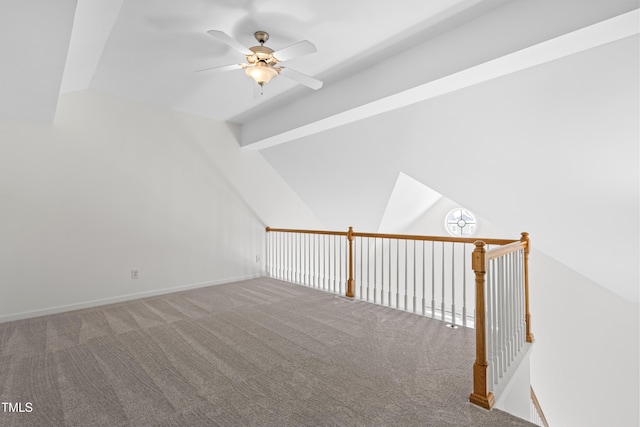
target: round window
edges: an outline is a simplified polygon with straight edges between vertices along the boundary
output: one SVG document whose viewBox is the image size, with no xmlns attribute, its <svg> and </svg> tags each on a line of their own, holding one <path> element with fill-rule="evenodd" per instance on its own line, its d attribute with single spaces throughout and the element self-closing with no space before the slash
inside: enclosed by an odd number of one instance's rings
<svg viewBox="0 0 640 427">
<path fill-rule="evenodd" d="M 477 226 L 476 218 L 469 210 L 462 208 L 456 208 L 448 213 L 445 219 L 445 228 L 450 235 L 458 237 L 467 237 L 471 236 L 475 233 Z"/>
</svg>

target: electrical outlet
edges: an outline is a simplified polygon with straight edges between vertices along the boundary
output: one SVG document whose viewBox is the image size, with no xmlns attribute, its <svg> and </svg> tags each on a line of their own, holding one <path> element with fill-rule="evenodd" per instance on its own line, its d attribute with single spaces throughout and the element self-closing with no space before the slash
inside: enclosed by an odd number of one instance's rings
<svg viewBox="0 0 640 427">
<path fill-rule="evenodd" d="M 131 279 L 138 279 L 139 277 L 139 271 L 137 270 L 131 270 Z"/>
<path fill-rule="evenodd" d="M 261 262 L 261 257 L 260 255 L 256 255 L 256 262 Z"/>
</svg>

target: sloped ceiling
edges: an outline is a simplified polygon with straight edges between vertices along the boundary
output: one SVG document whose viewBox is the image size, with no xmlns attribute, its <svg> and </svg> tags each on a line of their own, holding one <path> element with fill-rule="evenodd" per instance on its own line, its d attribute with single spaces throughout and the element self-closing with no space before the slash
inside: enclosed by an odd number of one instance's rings
<svg viewBox="0 0 640 427">
<path fill-rule="evenodd" d="M 88 89 L 236 124 L 240 145 L 261 152 L 330 228 L 378 229 L 399 174 L 403 172 L 511 232 L 529 231 L 537 248 L 631 301 L 638 302 L 638 0 L 463 0 L 376 2 L 367 1 L 223 0 L 5 0 L 0 7 L 0 52 L 4 60 L 0 73 L 0 116 L 52 122 L 60 93 Z M 242 72 L 212 75 L 193 70 L 240 62 L 238 54 L 205 34 L 208 29 L 221 29 L 246 45 L 253 45 L 253 31 L 266 30 L 272 35 L 268 44 L 276 50 L 306 38 L 317 45 L 318 53 L 291 60 L 291 67 L 325 81 L 324 87 L 316 92 L 280 77 L 268 84 L 265 96 L 254 99 L 253 84 Z"/>
<path fill-rule="evenodd" d="M 442 199 L 442 195 L 436 192 L 427 186 L 403 173 L 400 173 L 395 184 L 393 191 L 390 196 L 379 226 L 376 231 L 383 233 L 404 233 L 406 229 L 420 217 L 424 215 L 435 203 Z"/>
<path fill-rule="evenodd" d="M 106 43 L 96 38 L 93 52 L 101 51 L 99 64 L 95 69 L 88 88 L 220 120 L 227 120 L 247 113 L 262 104 L 268 104 L 280 95 L 291 92 L 294 97 L 307 96 L 312 91 L 284 77 L 275 79 L 266 87 L 264 96 L 254 97 L 255 84 L 240 71 L 220 74 L 193 72 L 201 69 L 240 63 L 246 60 L 241 54 L 207 35 L 206 31 L 212 29 L 224 31 L 247 47 L 257 45 L 253 33 L 261 29 L 271 34 L 267 45 L 277 50 L 304 39 L 312 41 L 318 48 L 317 53 L 287 61 L 287 66 L 329 82 L 346 69 L 350 62 L 374 49 L 379 50 L 392 44 L 403 46 L 414 33 L 444 21 L 450 26 L 477 16 L 502 4 L 508 0 L 439 0 L 435 1 L 403 0 L 402 9 L 389 2 L 370 3 L 363 0 L 344 2 L 333 0 L 319 2 L 284 0 L 186 0 L 178 2 L 171 0 L 121 0 L 105 7 L 118 11 L 117 18 L 113 20 Z M 78 26 L 74 27 L 74 40 L 90 40 L 95 31 L 84 29 L 83 22 L 92 21 L 96 10 L 105 6 L 95 6 L 91 0 L 79 0 Z M 90 49 L 84 48 L 79 43 L 70 52 L 71 58 L 86 57 Z M 97 28 L 100 33 L 105 23 L 111 21 L 107 12 Z"/>
<path fill-rule="evenodd" d="M 54 118 L 74 20 L 76 0 L 62 0 L 53 2 L 46 0 L 4 0 L 0 5 L 0 53 L 2 57 L 2 64 L 0 68 L 0 117 L 9 117 L 21 119 L 32 119 L 50 121 Z"/>
</svg>

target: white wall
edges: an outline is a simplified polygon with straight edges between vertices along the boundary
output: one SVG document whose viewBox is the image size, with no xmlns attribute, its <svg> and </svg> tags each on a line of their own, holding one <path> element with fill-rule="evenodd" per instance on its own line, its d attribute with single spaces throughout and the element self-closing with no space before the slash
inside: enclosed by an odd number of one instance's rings
<svg viewBox="0 0 640 427">
<path fill-rule="evenodd" d="M 534 350 L 531 357 L 531 372 L 532 384 L 550 424 L 555 427 L 572 426 L 610 426 L 631 427 L 640 425 L 639 412 L 639 307 L 598 285 L 541 252 L 534 250 L 530 257 L 530 290 L 532 321 L 532 331 L 535 337 Z"/>
<path fill-rule="evenodd" d="M 5 120 L 0 122 L 0 257 L 2 264 L 0 271 L 0 321 L 8 320 L 179 288 L 261 275 L 264 262 L 256 262 L 256 255 L 264 256 L 264 227 L 270 223 L 315 227 L 320 226 L 314 216 L 259 154 L 241 150 L 224 124 L 87 92 L 79 92 L 61 97 L 55 124 L 47 125 Z M 131 280 L 131 269 L 139 269 L 140 279 Z"/>
<path fill-rule="evenodd" d="M 512 368 L 494 390 L 494 395 L 496 396 L 495 409 L 499 409 L 524 419 L 531 421 L 531 408 L 532 404 L 531 395 L 531 378 L 530 374 L 531 368 L 531 364 L 530 360 L 533 346 L 532 344 L 525 344 L 525 346 L 519 354 L 517 359 L 511 363 Z"/>
</svg>

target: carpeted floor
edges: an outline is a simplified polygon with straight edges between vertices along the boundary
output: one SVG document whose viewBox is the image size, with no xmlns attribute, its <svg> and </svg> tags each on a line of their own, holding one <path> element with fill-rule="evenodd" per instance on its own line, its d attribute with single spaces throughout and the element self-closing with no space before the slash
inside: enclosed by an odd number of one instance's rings
<svg viewBox="0 0 640 427">
<path fill-rule="evenodd" d="M 380 306 L 347 299 L 313 289 L 266 278 L 215 286 L 38 318 L 0 324 L 0 402 L 31 402 L 32 411 L 19 413 L 0 412 L 0 426 L 438 426 L 529 426 L 533 425 L 498 410 L 486 411 L 469 404 L 474 348 L 474 330 L 449 328 L 442 322 Z"/>
</svg>

